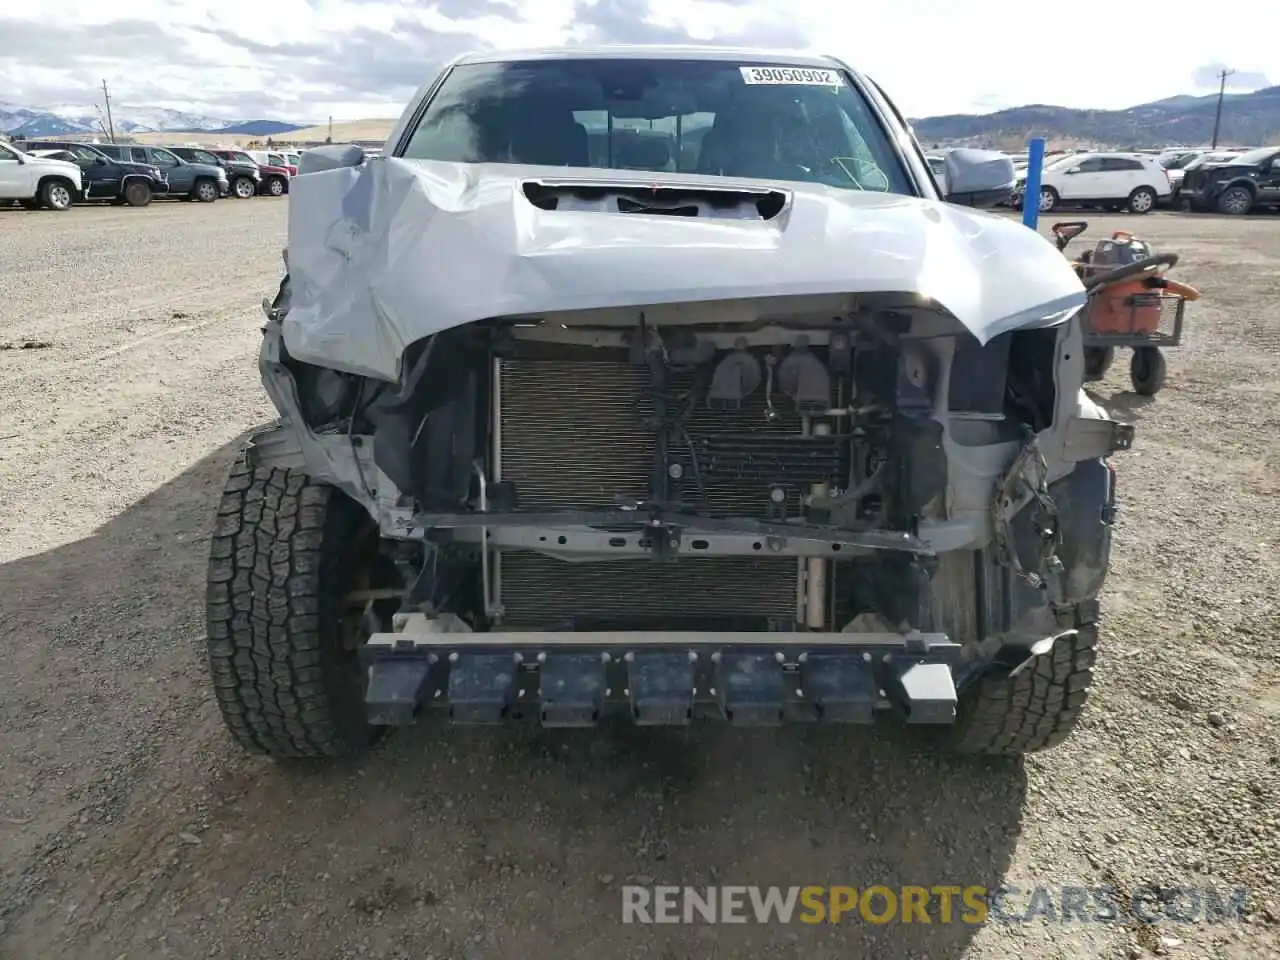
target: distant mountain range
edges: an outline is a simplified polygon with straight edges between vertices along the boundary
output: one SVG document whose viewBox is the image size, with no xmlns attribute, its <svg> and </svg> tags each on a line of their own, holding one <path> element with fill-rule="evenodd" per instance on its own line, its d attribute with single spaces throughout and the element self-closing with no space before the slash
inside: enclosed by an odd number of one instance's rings
<svg viewBox="0 0 1280 960">
<path fill-rule="evenodd" d="M 1006 147 L 1024 143 L 1031 137 L 1084 140 L 1095 145 L 1132 148 L 1209 143 L 1213 133 L 1217 94 L 1202 96 L 1177 96 L 1120 110 L 1087 110 L 1045 105 L 1027 105 L 983 115 L 950 115 L 911 120 L 917 137 L 924 146 L 965 141 L 975 146 Z M 1257 146 L 1280 143 L 1280 85 L 1245 94 L 1228 94 L 1224 99 L 1219 144 Z"/>
<path fill-rule="evenodd" d="M 911 120 L 917 137 L 926 146 L 962 143 L 1000 148 L 1020 148 L 1030 136 L 1087 141 L 1089 145 L 1123 148 L 1208 143 L 1212 136 L 1217 96 L 1177 96 L 1120 110 L 1087 110 L 1048 105 L 1027 105 L 981 115 L 959 114 Z M 211 117 L 163 108 L 143 107 L 121 109 L 112 115 L 116 133 L 195 132 L 273 137 L 306 127 L 302 124 L 263 119 L 237 120 Z M 1265 145 L 1280 142 L 1280 85 L 1245 94 L 1229 94 L 1225 97 L 1219 142 L 1225 145 Z M 33 107 L 0 102 L 0 131 L 14 137 L 44 137 L 83 133 L 100 133 L 102 119 L 95 107 L 83 105 Z"/>
<path fill-rule="evenodd" d="M 112 124 L 117 134 L 197 131 L 211 133 L 259 136 L 272 136 L 303 128 L 305 124 L 295 124 L 271 120 L 231 120 L 204 116 L 165 108 L 146 106 L 113 111 Z M 91 105 L 58 105 L 50 107 L 33 107 L 0 102 L 0 131 L 16 138 L 49 137 L 71 134 L 101 133 L 104 120 Z"/>
</svg>

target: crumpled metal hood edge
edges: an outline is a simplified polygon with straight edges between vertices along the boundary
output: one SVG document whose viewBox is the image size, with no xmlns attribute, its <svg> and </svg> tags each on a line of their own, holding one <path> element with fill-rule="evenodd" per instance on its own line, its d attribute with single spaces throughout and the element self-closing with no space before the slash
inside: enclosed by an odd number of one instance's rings
<svg viewBox="0 0 1280 960">
<path fill-rule="evenodd" d="M 1066 260 L 1049 241 L 1010 218 L 928 200 L 797 183 L 734 182 L 718 177 L 492 165 L 472 165 L 384 158 L 353 168 L 302 174 L 291 183 L 288 251 L 292 302 L 282 328 L 289 354 L 312 364 L 395 381 L 405 347 L 436 332 L 491 317 L 577 310 L 815 294 L 895 292 L 930 298 L 954 316 L 982 343 L 1012 329 L 1060 321 L 1085 303 L 1084 288 Z M 540 209 L 527 198 L 521 186 L 537 178 L 659 186 L 680 185 L 780 190 L 789 197 L 781 213 L 769 220 Z"/>
</svg>

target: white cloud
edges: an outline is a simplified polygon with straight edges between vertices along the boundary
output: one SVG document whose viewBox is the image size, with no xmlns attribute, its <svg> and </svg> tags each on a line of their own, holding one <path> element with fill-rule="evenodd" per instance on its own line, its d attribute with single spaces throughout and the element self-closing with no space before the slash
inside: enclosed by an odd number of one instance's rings
<svg viewBox="0 0 1280 960">
<path fill-rule="evenodd" d="M 222 0 L 215 6 L 193 0 L 136 0 L 125 8 L 128 17 L 104 18 L 104 6 L 84 0 L 44 0 L 28 13 L 7 12 L 1 17 L 0 86 L 4 100 L 31 105 L 93 104 L 105 77 L 121 110 L 131 104 L 164 106 L 234 119 L 268 117 L 311 121 L 396 115 L 413 90 L 446 58 L 466 49 L 582 42 L 721 42 L 816 49 L 842 56 L 877 80 L 910 116 L 987 111 L 1026 102 L 1115 109 L 1182 93 L 1210 93 L 1214 71 L 1224 63 L 1239 70 L 1231 85 L 1280 83 L 1280 51 L 1267 29 L 1217 29 L 1221 24 L 1257 22 L 1257 11 L 1236 0 L 1221 0 L 1209 10 L 1198 0 L 1085 7 L 1078 18 L 1069 4 L 1004 0 L 926 0 L 874 5 L 815 0 L 437 0 L 432 3 L 330 0 Z"/>
</svg>

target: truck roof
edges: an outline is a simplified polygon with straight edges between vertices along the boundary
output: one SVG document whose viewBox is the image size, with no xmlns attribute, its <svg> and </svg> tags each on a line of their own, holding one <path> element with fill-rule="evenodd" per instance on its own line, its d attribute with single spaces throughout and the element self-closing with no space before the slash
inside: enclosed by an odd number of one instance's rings
<svg viewBox="0 0 1280 960">
<path fill-rule="evenodd" d="M 532 48 L 516 50 L 498 50 L 467 53 L 456 59 L 455 63 L 494 63 L 530 60 L 602 59 L 661 59 L 764 63 L 806 67 L 838 68 L 842 65 L 831 56 L 804 52 L 755 48 L 718 47 L 694 45 L 613 44 L 613 45 Z"/>
</svg>

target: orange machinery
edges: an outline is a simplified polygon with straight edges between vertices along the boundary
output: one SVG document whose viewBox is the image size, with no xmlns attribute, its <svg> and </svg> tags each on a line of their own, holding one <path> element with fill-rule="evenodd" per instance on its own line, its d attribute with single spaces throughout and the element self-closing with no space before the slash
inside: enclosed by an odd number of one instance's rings
<svg viewBox="0 0 1280 960">
<path fill-rule="evenodd" d="M 1179 262 L 1177 253 L 1155 254 L 1150 246 L 1127 231 L 1116 231 L 1072 262 L 1089 295 L 1084 316 L 1084 335 L 1086 380 L 1100 380 L 1112 364 L 1117 347 L 1130 347 L 1133 352 L 1130 371 L 1133 388 L 1139 395 L 1152 396 L 1163 387 L 1167 366 L 1160 348 L 1180 346 L 1186 303 L 1200 298 L 1197 289 L 1168 278 L 1165 273 Z M 1051 227 L 1058 249 L 1064 252 L 1068 244 L 1087 229 L 1086 221 L 1056 223 Z"/>
</svg>

